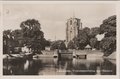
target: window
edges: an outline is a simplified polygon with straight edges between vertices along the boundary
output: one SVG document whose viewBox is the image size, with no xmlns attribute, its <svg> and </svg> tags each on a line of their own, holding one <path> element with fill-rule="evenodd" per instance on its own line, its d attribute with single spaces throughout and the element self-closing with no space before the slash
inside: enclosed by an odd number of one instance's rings
<svg viewBox="0 0 120 79">
<path fill-rule="evenodd" d="M 72 20 L 70 20 L 70 25 L 72 25 Z"/>
</svg>

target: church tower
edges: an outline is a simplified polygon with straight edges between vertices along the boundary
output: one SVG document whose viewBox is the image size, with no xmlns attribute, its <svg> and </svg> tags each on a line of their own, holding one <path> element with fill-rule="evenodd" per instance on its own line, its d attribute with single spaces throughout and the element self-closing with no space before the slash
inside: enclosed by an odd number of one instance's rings
<svg viewBox="0 0 120 79">
<path fill-rule="evenodd" d="M 66 25 L 67 26 L 66 29 L 66 43 L 68 44 L 72 39 L 78 35 L 80 29 L 82 29 L 82 24 L 80 19 L 74 17 L 69 19 L 68 18 Z"/>
</svg>

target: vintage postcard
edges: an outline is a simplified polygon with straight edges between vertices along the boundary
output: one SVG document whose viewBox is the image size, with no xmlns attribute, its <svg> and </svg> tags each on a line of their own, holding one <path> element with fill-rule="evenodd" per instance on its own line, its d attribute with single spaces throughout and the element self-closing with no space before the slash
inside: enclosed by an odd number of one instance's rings
<svg viewBox="0 0 120 79">
<path fill-rule="evenodd" d="M 3 79 L 14 78 L 25 77 L 32 78 L 43 78 L 41 77 L 49 78 L 53 77 L 54 78 L 58 77 L 59 78 L 63 78 L 67 77 L 72 79 L 72 77 L 77 77 L 76 79 L 84 78 L 101 79 L 107 78 L 112 79 L 118 79 L 119 73 L 119 64 L 118 39 L 119 41 L 118 34 L 118 27 L 119 21 L 117 20 L 120 12 L 118 8 L 119 6 L 119 1 L 91 1 L 53 1 L 28 1 L 23 2 L 16 1 L 10 2 L 4 1 L 0 3 L 1 7 L 1 24 L 2 44 L 1 59 L 2 75 L 1 73 Z"/>
</svg>

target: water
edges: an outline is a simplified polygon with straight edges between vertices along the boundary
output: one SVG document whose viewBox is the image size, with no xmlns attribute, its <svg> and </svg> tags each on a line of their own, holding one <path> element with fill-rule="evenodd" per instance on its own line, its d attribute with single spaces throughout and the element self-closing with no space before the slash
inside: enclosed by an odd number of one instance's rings
<svg viewBox="0 0 120 79">
<path fill-rule="evenodd" d="M 3 64 L 3 74 L 6 75 L 115 75 L 116 73 L 116 65 L 108 60 L 100 58 L 98 59 L 65 59 L 59 60 L 56 58 L 41 58 L 37 59 L 33 59 L 27 60 L 20 62 L 6 62 L 6 60 Z"/>
</svg>

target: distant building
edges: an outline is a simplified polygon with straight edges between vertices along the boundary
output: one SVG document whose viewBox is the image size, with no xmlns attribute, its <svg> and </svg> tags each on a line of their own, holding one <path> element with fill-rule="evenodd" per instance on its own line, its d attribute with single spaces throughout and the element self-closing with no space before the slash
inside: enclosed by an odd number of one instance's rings
<svg viewBox="0 0 120 79">
<path fill-rule="evenodd" d="M 89 45 L 88 44 L 85 48 L 85 50 L 92 50 L 92 47 Z"/>
<path fill-rule="evenodd" d="M 72 39 L 78 35 L 80 29 L 82 29 L 82 23 L 80 19 L 73 17 L 69 19 L 68 18 L 66 25 L 67 26 L 66 29 L 66 44 L 68 44 Z"/>
</svg>

